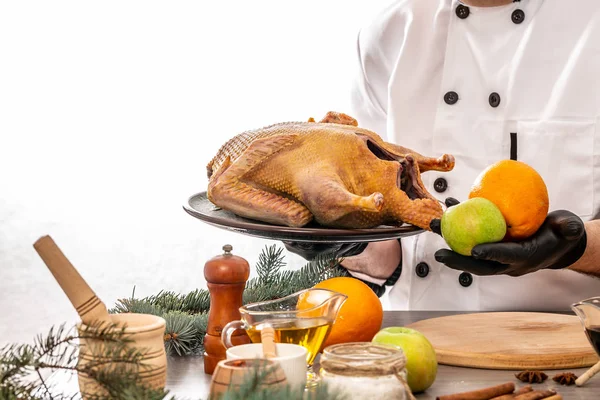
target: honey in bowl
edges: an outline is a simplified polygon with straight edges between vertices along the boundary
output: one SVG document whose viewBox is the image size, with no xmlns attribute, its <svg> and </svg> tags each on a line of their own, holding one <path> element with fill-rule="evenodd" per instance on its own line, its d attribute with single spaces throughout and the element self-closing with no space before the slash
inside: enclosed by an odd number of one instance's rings
<svg viewBox="0 0 600 400">
<path fill-rule="evenodd" d="M 331 330 L 332 320 L 321 317 L 319 318 L 276 319 L 263 322 L 259 324 L 250 326 L 245 330 L 252 342 L 259 343 L 261 340 L 261 331 L 263 326 L 268 323 L 275 331 L 274 339 L 276 343 L 288 343 L 300 345 L 307 349 L 307 364 L 312 365 L 318 353 L 323 342 Z"/>
</svg>

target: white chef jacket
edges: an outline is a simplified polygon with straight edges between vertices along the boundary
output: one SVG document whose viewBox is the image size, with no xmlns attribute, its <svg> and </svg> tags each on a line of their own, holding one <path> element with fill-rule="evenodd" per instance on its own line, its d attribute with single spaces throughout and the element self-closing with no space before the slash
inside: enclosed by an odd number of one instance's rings
<svg viewBox="0 0 600 400">
<path fill-rule="evenodd" d="M 472 7 L 455 0 L 402 0 L 391 5 L 358 33 L 359 73 L 352 92 L 352 112 L 362 127 L 373 130 L 389 141 L 403 145 L 427 156 L 437 157 L 447 152 L 457 159 L 452 172 L 427 171 L 421 176 L 428 191 L 441 200 L 450 196 L 464 201 L 476 176 L 488 165 L 512 155 L 534 167 L 546 181 L 550 198 L 550 210 L 565 209 L 574 212 L 585 221 L 593 219 L 600 209 L 600 0 L 524 0 L 497 7 Z M 402 239 L 402 271 L 399 279 L 389 292 L 389 308 L 404 310 L 568 310 L 571 303 L 600 294 L 600 280 L 568 270 L 544 270 L 518 277 L 500 276 L 482 277 L 451 269 L 435 261 L 434 252 L 447 246 L 441 237 L 430 232 Z"/>
</svg>

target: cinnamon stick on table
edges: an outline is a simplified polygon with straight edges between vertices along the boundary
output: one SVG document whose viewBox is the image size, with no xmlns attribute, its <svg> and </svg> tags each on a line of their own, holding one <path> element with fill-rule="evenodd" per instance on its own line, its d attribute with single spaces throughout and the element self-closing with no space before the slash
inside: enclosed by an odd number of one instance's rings
<svg viewBox="0 0 600 400">
<path fill-rule="evenodd" d="M 516 396 L 533 391 L 533 389 L 531 385 L 528 385 L 521 388 L 514 392 L 515 397 Z"/>
<path fill-rule="evenodd" d="M 515 394 L 513 393 L 509 394 L 507 394 L 495 397 L 494 397 L 488 400 L 514 400 L 515 398 Z"/>
<path fill-rule="evenodd" d="M 563 398 L 560 394 L 556 394 L 556 395 L 549 397 L 548 397 L 543 400 L 563 400 Z"/>
<path fill-rule="evenodd" d="M 515 389 L 515 384 L 512 382 L 508 382 L 503 384 L 473 391 L 454 394 L 441 396 L 436 397 L 436 400 L 489 400 L 495 397 L 501 396 L 507 394 L 511 394 Z"/>
<path fill-rule="evenodd" d="M 518 400 L 541 400 L 557 394 L 556 391 L 552 390 L 536 390 L 517 396 L 513 399 Z"/>
<path fill-rule="evenodd" d="M 491 399 L 489 400 L 513 400 L 516 396 L 533 391 L 533 389 L 531 385 L 527 385 L 515 391 L 514 393 L 502 395 Z"/>
</svg>

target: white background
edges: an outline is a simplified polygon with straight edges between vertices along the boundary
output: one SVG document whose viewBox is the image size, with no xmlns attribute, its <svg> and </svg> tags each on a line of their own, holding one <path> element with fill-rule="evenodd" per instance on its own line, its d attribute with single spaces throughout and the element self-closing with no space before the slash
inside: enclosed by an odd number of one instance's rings
<svg viewBox="0 0 600 400">
<path fill-rule="evenodd" d="M 31 245 L 39 236 L 50 234 L 109 308 L 120 298 L 130 296 L 135 285 L 137 297 L 158 293 L 161 289 L 186 292 L 205 286 L 202 266 L 228 243 L 253 266 L 262 248 L 277 242 L 250 238 L 211 227 L 183 212 L 182 205 L 190 195 L 207 189 L 206 165 L 222 143 L 241 131 L 277 122 L 322 117 L 328 110 L 348 111 L 350 84 L 356 70 L 356 32 L 392 0 L 347 1 L 337 0 L 269 1 L 104 1 L 95 2 L 73 1 L 17 1 L 0 3 L 0 343 L 27 342 L 53 325 L 78 320 L 75 311 Z M 287 254 L 288 265 L 296 269 L 305 263 L 301 258 Z"/>
</svg>

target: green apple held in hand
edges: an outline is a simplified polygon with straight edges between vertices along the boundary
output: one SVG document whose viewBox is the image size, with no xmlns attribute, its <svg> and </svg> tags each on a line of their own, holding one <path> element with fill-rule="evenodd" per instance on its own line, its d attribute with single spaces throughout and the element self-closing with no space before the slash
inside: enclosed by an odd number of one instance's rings
<svg viewBox="0 0 600 400">
<path fill-rule="evenodd" d="M 376 334 L 372 340 L 373 343 L 392 345 L 402 349 L 406 357 L 407 382 L 410 388 L 413 393 L 419 393 L 424 391 L 432 385 L 436 378 L 438 365 L 434 348 L 426 337 L 416 330 L 404 327 L 389 327 L 381 330 Z"/>
<path fill-rule="evenodd" d="M 506 234 L 507 226 L 504 218 L 498 207 L 492 202 L 484 198 L 471 198 L 471 199 L 448 208 L 441 217 L 441 230 L 442 236 L 450 248 L 457 253 L 467 256 L 471 256 L 471 249 L 478 244 L 498 242 L 502 240 Z"/>
</svg>

